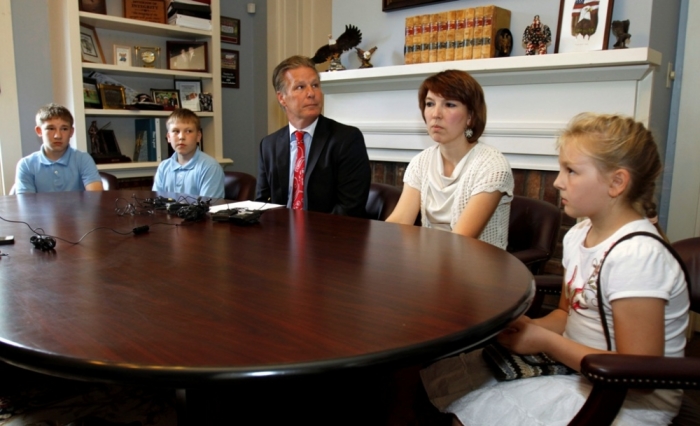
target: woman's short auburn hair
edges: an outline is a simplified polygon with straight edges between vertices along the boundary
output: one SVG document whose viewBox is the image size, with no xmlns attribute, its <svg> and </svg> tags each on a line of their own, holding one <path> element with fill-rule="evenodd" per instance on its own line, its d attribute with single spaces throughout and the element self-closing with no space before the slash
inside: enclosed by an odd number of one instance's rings
<svg viewBox="0 0 700 426">
<path fill-rule="evenodd" d="M 479 84 L 473 77 L 466 72 L 458 70 L 446 70 L 429 77 L 420 85 L 418 96 L 419 106 L 425 122 L 424 112 L 425 110 L 426 97 L 429 91 L 449 100 L 457 100 L 465 105 L 471 117 L 471 126 L 473 133 L 472 137 L 467 140 L 471 143 L 476 142 L 483 133 L 485 127 L 487 115 L 487 110 L 482 87 Z"/>
</svg>

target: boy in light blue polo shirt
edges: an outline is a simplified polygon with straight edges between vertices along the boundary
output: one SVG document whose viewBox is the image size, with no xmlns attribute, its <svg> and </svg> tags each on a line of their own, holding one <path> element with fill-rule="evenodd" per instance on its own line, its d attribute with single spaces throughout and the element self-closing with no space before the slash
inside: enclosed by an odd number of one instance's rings
<svg viewBox="0 0 700 426">
<path fill-rule="evenodd" d="M 76 150 L 70 146 L 70 139 L 74 132 L 73 117 L 69 110 L 62 106 L 52 103 L 40 108 L 36 116 L 36 123 L 35 132 L 42 140 L 42 146 L 40 150 L 21 159 L 17 165 L 15 184 L 15 193 L 19 194 L 26 193 L 75 191 L 99 191 L 103 190 L 102 182 L 94 161 L 89 154 Z"/>
<path fill-rule="evenodd" d="M 213 198 L 224 198 L 224 174 L 222 168 L 215 159 L 198 149 L 197 145 L 201 140 L 202 135 L 199 118 L 195 113 L 187 109 L 176 109 L 169 117 L 166 123 L 167 129 L 167 139 L 175 152 L 171 157 L 163 161 L 159 166 L 154 179 L 153 191 L 171 192 L 195 196 L 203 196 Z"/>
</svg>

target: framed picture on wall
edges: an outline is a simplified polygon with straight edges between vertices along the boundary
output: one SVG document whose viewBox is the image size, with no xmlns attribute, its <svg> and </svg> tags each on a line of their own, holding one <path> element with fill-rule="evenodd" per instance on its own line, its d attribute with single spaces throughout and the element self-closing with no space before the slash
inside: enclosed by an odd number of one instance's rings
<svg viewBox="0 0 700 426">
<path fill-rule="evenodd" d="M 382 11 L 386 12 L 396 10 L 413 7 L 420 6 L 433 3 L 437 3 L 449 1 L 454 1 L 452 0 L 382 0 Z"/>
<path fill-rule="evenodd" d="M 610 26 L 613 4 L 613 0 L 561 0 L 557 36 L 555 47 L 555 53 L 583 52 L 607 49 L 610 31 Z"/>
<path fill-rule="evenodd" d="M 239 45 L 240 43 L 240 20 L 238 19 L 221 16 L 220 18 L 221 26 L 221 42 L 225 43 L 229 43 Z"/>
<path fill-rule="evenodd" d="M 233 50 L 221 49 L 221 57 L 222 87 L 235 88 L 240 88 L 239 73 L 239 51 Z"/>
</svg>

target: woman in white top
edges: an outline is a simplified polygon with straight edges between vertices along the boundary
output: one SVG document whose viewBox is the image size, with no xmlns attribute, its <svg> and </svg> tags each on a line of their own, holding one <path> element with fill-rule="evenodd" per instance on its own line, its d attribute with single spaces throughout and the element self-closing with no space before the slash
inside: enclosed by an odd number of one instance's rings
<svg viewBox="0 0 700 426">
<path fill-rule="evenodd" d="M 419 90 L 419 104 L 430 137 L 438 144 L 423 151 L 412 159 L 404 175 L 404 188 L 399 202 L 387 221 L 404 224 L 413 224 L 420 211 L 423 226 L 446 230 L 482 240 L 503 249 L 507 246 L 509 216 L 514 184 L 511 169 L 505 157 L 496 149 L 478 141 L 486 126 L 486 106 L 482 88 L 468 73 L 457 70 L 447 70 L 426 78 Z"/>
</svg>

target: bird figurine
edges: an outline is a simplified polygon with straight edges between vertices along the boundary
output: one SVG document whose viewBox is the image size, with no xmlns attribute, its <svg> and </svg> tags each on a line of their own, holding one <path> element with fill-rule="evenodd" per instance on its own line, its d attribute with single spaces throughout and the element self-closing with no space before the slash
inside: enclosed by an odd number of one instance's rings
<svg viewBox="0 0 700 426">
<path fill-rule="evenodd" d="M 618 21 L 617 20 L 612 22 L 611 32 L 617 37 L 617 40 L 613 47 L 616 49 L 622 49 L 627 48 L 627 44 L 632 36 L 629 33 L 630 20 Z"/>
<path fill-rule="evenodd" d="M 362 35 L 359 29 L 353 25 L 346 25 L 344 34 L 343 32 L 335 41 L 330 34 L 328 44 L 319 48 L 312 59 L 314 63 L 319 64 L 323 63 L 329 60 L 331 61 L 328 71 L 346 70 L 340 61 L 340 55 L 344 52 L 358 46 L 362 39 Z"/>
<path fill-rule="evenodd" d="M 376 46 L 366 51 L 358 47 L 354 47 L 362 64 L 359 68 L 370 68 L 374 66 L 369 62 L 373 54 L 377 49 Z"/>
</svg>

